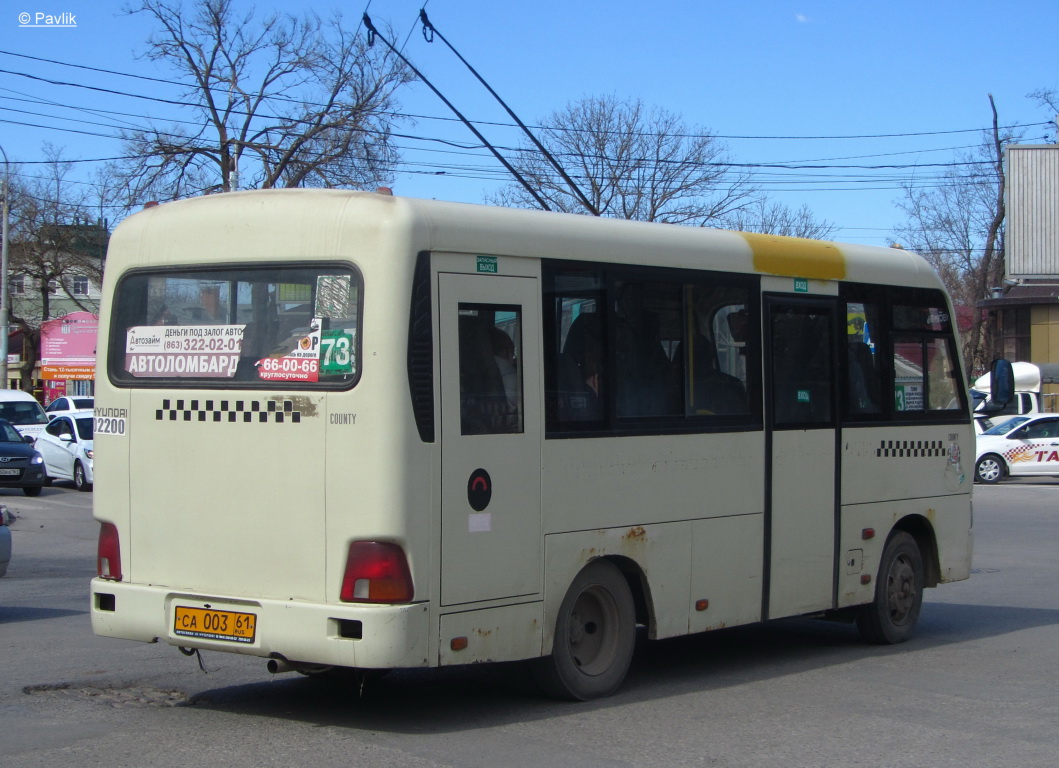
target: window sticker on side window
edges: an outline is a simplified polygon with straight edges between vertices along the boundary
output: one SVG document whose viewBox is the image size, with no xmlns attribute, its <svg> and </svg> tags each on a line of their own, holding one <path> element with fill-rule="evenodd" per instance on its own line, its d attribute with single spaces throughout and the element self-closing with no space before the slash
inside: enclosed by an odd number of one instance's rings
<svg viewBox="0 0 1059 768">
<path fill-rule="evenodd" d="M 231 378 L 235 375 L 242 346 L 245 325 L 198 325 L 164 326 L 138 326 L 130 328 L 127 333 L 125 367 L 127 372 L 137 377 L 174 377 Z"/>
<path fill-rule="evenodd" d="M 259 378 L 266 381 L 293 381 L 314 382 L 318 381 L 321 343 L 321 318 L 313 318 L 306 333 L 290 340 L 287 347 L 279 353 L 262 358 L 255 363 Z"/>
</svg>

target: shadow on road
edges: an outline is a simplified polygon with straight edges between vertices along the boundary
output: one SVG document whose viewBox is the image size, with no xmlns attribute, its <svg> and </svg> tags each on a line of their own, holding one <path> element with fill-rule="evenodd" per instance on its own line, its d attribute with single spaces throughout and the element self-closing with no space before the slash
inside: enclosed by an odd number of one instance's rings
<svg viewBox="0 0 1059 768">
<path fill-rule="evenodd" d="M 286 675 L 257 683 L 207 690 L 192 696 L 189 703 L 197 708 L 302 721 L 316 725 L 408 734 L 457 732 L 567 714 L 573 706 L 586 711 L 763 681 L 881 656 L 916 653 L 948 645 L 1059 623 L 1059 610 L 937 603 L 926 603 L 917 636 L 900 647 L 864 645 L 853 626 L 805 619 L 793 619 L 656 642 L 640 640 L 631 669 L 621 690 L 612 698 L 581 704 L 563 703 L 544 698 L 534 686 L 526 664 L 491 664 L 428 670 L 398 670 L 380 678 L 310 678 Z"/>
<path fill-rule="evenodd" d="M 6 606 L 0 605 L 0 625 L 17 622 L 42 620 L 62 618 L 79 615 L 86 615 L 90 612 L 87 610 L 56 609 L 27 606 Z"/>
</svg>

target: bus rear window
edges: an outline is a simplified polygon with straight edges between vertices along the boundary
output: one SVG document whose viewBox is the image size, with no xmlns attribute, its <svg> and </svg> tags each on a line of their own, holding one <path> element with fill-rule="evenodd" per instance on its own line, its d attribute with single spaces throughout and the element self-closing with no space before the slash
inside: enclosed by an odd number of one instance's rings
<svg viewBox="0 0 1059 768">
<path fill-rule="evenodd" d="M 233 269 L 183 269 L 133 272 L 123 277 L 117 286 L 109 337 L 108 371 L 113 382 L 126 385 L 207 387 L 242 386 L 289 388 L 345 388 L 353 385 L 359 375 L 361 284 L 359 275 L 348 266 L 325 264 L 296 267 L 267 266 Z"/>
</svg>

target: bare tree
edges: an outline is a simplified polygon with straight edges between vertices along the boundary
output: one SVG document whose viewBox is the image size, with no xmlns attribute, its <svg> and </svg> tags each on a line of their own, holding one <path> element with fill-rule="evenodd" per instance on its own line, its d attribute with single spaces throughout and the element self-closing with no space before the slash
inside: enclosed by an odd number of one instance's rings
<svg viewBox="0 0 1059 768">
<path fill-rule="evenodd" d="M 994 349 L 995 329 L 983 312 L 977 309 L 977 302 L 989 296 L 991 287 L 999 285 L 1004 273 L 1005 166 L 1003 146 L 1018 138 L 1010 133 L 1001 133 L 995 104 L 990 94 L 993 123 L 979 147 L 970 153 L 962 153 L 936 184 L 926 188 L 906 185 L 904 198 L 897 203 L 907 216 L 906 222 L 894 230 L 897 240 L 923 255 L 938 272 L 958 308 L 963 308 L 971 315 L 971 328 L 962 335 L 964 359 L 969 373 L 981 373 L 987 369 Z"/>
<path fill-rule="evenodd" d="M 573 102 L 544 121 L 538 139 L 572 176 L 600 216 L 701 226 L 712 225 L 755 200 L 756 192 L 746 174 L 732 170 L 725 145 L 706 130 L 689 130 L 677 116 L 660 109 L 648 109 L 640 100 L 622 101 L 611 95 Z M 510 161 L 554 210 L 579 213 L 591 212 L 535 147 L 526 142 Z M 491 198 L 492 203 L 521 207 L 540 207 L 522 186 L 510 185 Z"/>
<path fill-rule="evenodd" d="M 749 232 L 815 239 L 828 239 L 836 229 L 835 225 L 828 221 L 817 219 L 808 206 L 803 204 L 799 209 L 793 209 L 781 203 L 768 201 L 761 199 L 725 218 L 725 226 L 737 230 Z"/>
<path fill-rule="evenodd" d="M 90 299 L 87 290 L 78 290 L 87 284 L 101 285 L 105 255 L 109 234 L 105 220 L 92 218 L 93 202 L 85 187 L 69 181 L 72 164 L 62 159 L 61 152 L 45 144 L 44 152 L 49 161 L 38 176 L 19 175 L 12 187 L 12 216 L 9 273 L 11 285 L 17 288 L 12 292 L 10 324 L 23 333 L 20 379 L 23 390 L 32 390 L 34 369 L 39 359 L 41 324 L 56 316 L 56 304 L 69 309 L 99 313 L 98 302 Z"/>
<path fill-rule="evenodd" d="M 1059 144 L 1059 92 L 1055 89 L 1039 89 L 1028 94 L 1028 98 L 1034 99 L 1041 107 L 1050 111 L 1054 121 L 1051 125 L 1050 131 L 1055 142 Z"/>
<path fill-rule="evenodd" d="M 189 130 L 176 124 L 123 132 L 127 154 L 134 159 L 120 166 L 132 202 L 246 188 L 295 187 L 299 186 L 356 187 L 388 181 L 397 155 L 390 138 L 395 89 L 409 79 L 404 69 L 388 56 L 367 47 L 360 37 L 344 28 L 339 14 L 325 21 L 311 13 L 299 19 L 288 15 L 272 15 L 257 22 L 253 10 L 237 13 L 235 0 L 196 0 L 189 11 L 176 0 L 142 0 L 127 12 L 148 14 L 157 23 L 158 31 L 149 38 L 145 57 L 168 66 L 185 87 L 183 96 L 199 127 Z"/>
</svg>

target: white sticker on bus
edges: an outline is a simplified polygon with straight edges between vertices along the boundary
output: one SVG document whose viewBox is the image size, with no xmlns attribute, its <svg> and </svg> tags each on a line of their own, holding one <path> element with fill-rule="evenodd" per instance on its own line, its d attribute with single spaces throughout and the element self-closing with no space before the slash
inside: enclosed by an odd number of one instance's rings
<svg viewBox="0 0 1059 768">
<path fill-rule="evenodd" d="M 102 409 L 97 411 L 94 417 L 93 429 L 94 435 L 108 435 L 125 436 L 127 426 L 126 409 Z"/>
<path fill-rule="evenodd" d="M 245 330 L 245 325 L 201 325 L 197 326 L 136 326 L 127 330 L 125 370 L 137 377 L 186 377 L 231 378 L 236 374 Z"/>
</svg>

